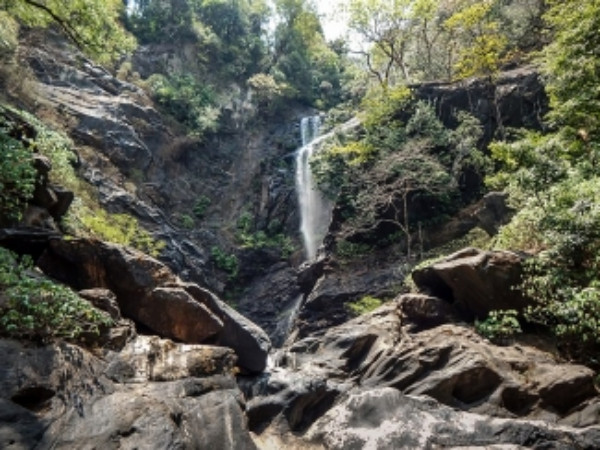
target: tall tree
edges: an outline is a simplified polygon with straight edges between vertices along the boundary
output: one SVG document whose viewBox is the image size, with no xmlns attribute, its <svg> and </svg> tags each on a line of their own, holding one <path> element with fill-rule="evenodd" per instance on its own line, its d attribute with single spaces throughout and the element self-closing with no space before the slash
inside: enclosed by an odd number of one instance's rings
<svg viewBox="0 0 600 450">
<path fill-rule="evenodd" d="M 0 0 L 0 11 L 5 11 L 23 25 L 34 27 L 46 27 L 54 24 L 73 42 L 79 47 L 101 61 L 110 61 L 131 50 L 135 47 L 135 40 L 122 28 L 120 20 L 124 10 L 123 0 Z"/>
</svg>

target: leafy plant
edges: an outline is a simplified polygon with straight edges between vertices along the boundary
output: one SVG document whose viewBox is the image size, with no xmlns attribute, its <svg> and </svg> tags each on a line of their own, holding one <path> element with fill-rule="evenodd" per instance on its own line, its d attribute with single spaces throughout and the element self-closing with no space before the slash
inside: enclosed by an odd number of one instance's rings
<svg viewBox="0 0 600 450">
<path fill-rule="evenodd" d="M 9 136 L 4 129 L 0 128 L 0 224 L 8 225 L 8 222 L 20 220 L 22 214 L 26 204 L 33 194 L 35 182 L 36 173 L 32 165 L 32 153 L 19 141 Z"/>
<path fill-rule="evenodd" d="M 127 214 L 110 214 L 100 208 L 94 212 L 90 210 L 79 217 L 81 223 L 88 233 L 94 236 L 107 241 L 133 247 L 152 256 L 157 257 L 165 246 L 164 241 L 156 240 L 144 229 L 140 226 L 137 219 Z"/>
<path fill-rule="evenodd" d="M 490 312 L 487 318 L 483 321 L 475 321 L 475 328 L 478 333 L 496 344 L 504 344 L 516 335 L 522 332 L 521 326 L 517 318 L 518 314 L 516 310 L 496 310 Z"/>
<path fill-rule="evenodd" d="M 345 304 L 348 308 L 356 316 L 368 313 L 376 309 L 383 304 L 383 301 L 377 298 L 370 296 L 364 296 L 358 300 Z"/>
<path fill-rule="evenodd" d="M 189 230 L 193 229 L 195 227 L 195 223 L 194 219 L 191 215 L 187 214 L 183 214 L 180 218 L 180 222 L 182 227 Z"/>
<path fill-rule="evenodd" d="M 210 198 L 205 195 L 201 195 L 197 200 L 192 210 L 195 216 L 200 219 L 203 219 L 209 206 L 210 206 L 211 202 Z"/>
<path fill-rule="evenodd" d="M 0 289 L 5 300 L 0 306 L 0 333 L 6 336 L 45 342 L 54 338 L 77 340 L 91 334 L 98 335 L 102 329 L 111 326 L 113 322 L 108 314 L 96 309 L 68 288 L 36 275 L 31 276 L 33 265 L 30 258 L 24 257 L 19 261 L 16 254 L 0 247 Z"/>
<path fill-rule="evenodd" d="M 237 258 L 235 254 L 229 254 L 225 253 L 222 249 L 214 245 L 211 249 L 211 255 L 216 266 L 220 269 L 228 273 L 230 279 L 233 279 L 237 276 L 239 268 L 239 263 Z"/>
</svg>

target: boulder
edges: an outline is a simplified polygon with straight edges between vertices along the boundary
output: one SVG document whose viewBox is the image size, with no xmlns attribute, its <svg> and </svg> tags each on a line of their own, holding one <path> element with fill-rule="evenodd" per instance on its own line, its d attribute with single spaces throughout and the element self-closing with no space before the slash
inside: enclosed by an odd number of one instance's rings
<svg viewBox="0 0 600 450">
<path fill-rule="evenodd" d="M 233 348 L 238 357 L 238 364 L 243 368 L 251 372 L 262 372 L 266 367 L 271 344 L 268 336 L 260 327 L 217 298 L 213 293 L 192 283 L 179 283 L 183 288 L 197 301 L 207 306 L 222 322 L 223 326 L 219 333 L 213 338 L 215 344 Z"/>
<path fill-rule="evenodd" d="M 446 301 L 439 298 L 417 293 L 410 293 L 401 295 L 393 300 L 397 303 L 401 313 L 403 324 L 409 324 L 411 327 L 411 331 L 433 327 L 451 321 L 453 312 L 450 304 Z"/>
<path fill-rule="evenodd" d="M 204 305 L 200 303 L 182 288 L 159 287 L 152 290 L 147 300 L 141 304 L 137 304 L 133 313 L 138 321 L 143 323 L 162 336 L 171 337 L 189 343 L 200 343 L 217 334 L 223 327 L 223 322 Z"/>
<path fill-rule="evenodd" d="M 520 311 L 529 304 L 518 289 L 521 279 L 523 257 L 516 253 L 505 251 L 484 251 L 473 248 L 465 248 L 429 266 L 413 271 L 412 276 L 415 283 L 421 291 L 444 299 L 452 303 L 457 311 L 469 320 L 478 319 L 485 319 L 491 310 L 499 310 L 514 309 Z"/>
<path fill-rule="evenodd" d="M 252 373 L 265 369 L 270 342 L 263 330 L 218 299 L 214 294 L 194 284 L 185 284 L 162 263 L 138 251 L 118 245 L 88 239 L 56 240 L 51 241 L 49 247 L 37 264 L 47 274 L 78 289 L 106 288 L 114 292 L 122 314 L 147 327 L 160 335 L 190 343 L 210 342 L 232 348 L 238 356 L 238 364 Z"/>
<path fill-rule="evenodd" d="M 115 294 L 108 289 L 98 288 L 92 289 L 85 289 L 78 292 L 78 295 L 91 303 L 95 307 L 108 313 L 112 319 L 117 320 L 121 319 L 121 315 Z"/>
</svg>

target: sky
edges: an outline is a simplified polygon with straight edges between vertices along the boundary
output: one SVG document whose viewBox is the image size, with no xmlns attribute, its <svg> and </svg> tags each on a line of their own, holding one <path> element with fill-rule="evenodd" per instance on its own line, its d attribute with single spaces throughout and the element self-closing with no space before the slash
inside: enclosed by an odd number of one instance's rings
<svg viewBox="0 0 600 450">
<path fill-rule="evenodd" d="M 321 19 L 326 39 L 331 40 L 344 36 L 347 30 L 345 24 L 343 15 L 340 11 L 340 5 L 345 2 L 342 0 L 322 0 L 316 2 L 317 9 L 321 15 Z"/>
</svg>

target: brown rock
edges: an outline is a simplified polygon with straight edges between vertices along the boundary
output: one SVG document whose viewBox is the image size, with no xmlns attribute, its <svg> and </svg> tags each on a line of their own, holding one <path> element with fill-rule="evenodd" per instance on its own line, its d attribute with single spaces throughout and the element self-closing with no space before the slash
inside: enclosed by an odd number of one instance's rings
<svg viewBox="0 0 600 450">
<path fill-rule="evenodd" d="M 39 267 L 49 275 L 78 289 L 106 288 L 114 292 L 122 314 L 148 327 L 160 335 L 190 343 L 201 343 L 207 341 L 235 349 L 240 366 L 252 372 L 259 372 L 265 369 L 270 343 L 264 331 L 216 298 L 212 293 L 196 285 L 183 283 L 162 263 L 138 251 L 118 245 L 87 239 L 59 240 L 50 240 L 49 248 L 38 261 Z"/>
<path fill-rule="evenodd" d="M 449 303 L 436 297 L 420 294 L 411 293 L 402 295 L 393 300 L 397 303 L 402 315 L 403 323 L 412 325 L 413 329 L 420 329 L 433 327 L 450 321 L 452 314 L 452 309 Z"/>
<path fill-rule="evenodd" d="M 112 319 L 117 320 L 121 319 L 121 315 L 115 294 L 110 290 L 102 288 L 97 288 L 93 289 L 86 289 L 78 292 L 79 296 L 87 300 L 95 307 L 108 313 Z"/>
<path fill-rule="evenodd" d="M 154 289 L 144 301 L 132 306 L 130 312 L 141 322 L 163 336 L 176 339 L 188 343 L 201 343 L 219 332 L 223 327 L 223 322 L 209 310 L 206 306 L 199 302 L 184 290 L 180 288 L 170 288 L 160 287 Z"/>
<path fill-rule="evenodd" d="M 506 251 L 484 251 L 473 248 L 465 248 L 430 266 L 415 270 L 412 274 L 413 279 L 421 291 L 447 300 L 453 303 L 457 311 L 470 320 L 474 318 L 484 319 L 491 310 L 499 310 L 512 309 L 521 310 L 529 304 L 517 288 L 521 280 L 522 268 L 522 257 L 515 253 Z"/>
</svg>

